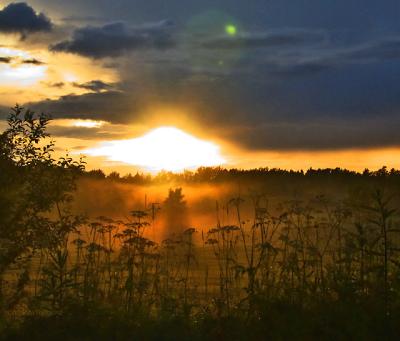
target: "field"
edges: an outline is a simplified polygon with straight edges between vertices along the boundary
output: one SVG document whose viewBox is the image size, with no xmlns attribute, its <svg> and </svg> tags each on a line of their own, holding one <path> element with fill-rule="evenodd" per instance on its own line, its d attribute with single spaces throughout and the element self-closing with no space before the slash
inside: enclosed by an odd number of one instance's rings
<svg viewBox="0 0 400 341">
<path fill-rule="evenodd" d="M 70 340 L 115 339 L 166 340 L 209 339 L 213 340 L 314 339 L 395 339 L 399 332 L 400 302 L 399 171 L 383 168 L 374 172 L 366 170 L 360 173 L 339 169 L 312 170 L 295 172 L 275 169 L 231 170 L 220 168 L 200 168 L 194 172 L 173 173 L 163 172 L 153 176 L 141 174 L 122 176 L 115 172 L 105 176 L 101 170 L 86 171 L 83 162 L 68 157 L 52 159 L 52 144 L 38 144 L 45 135 L 46 120 L 26 114 L 23 120 L 17 114 L 9 119 L 10 128 L 2 136 L 0 192 L 0 272 L 1 334 L 4 339 L 63 339 Z"/>
<path fill-rule="evenodd" d="M 153 180 L 146 184 L 138 184 L 123 178 L 95 178 L 92 173 L 78 175 L 76 192 L 66 206 L 69 214 L 51 211 L 47 217 L 58 222 L 54 225 L 50 224 L 41 236 L 40 245 L 15 263 L 3 282 L 3 292 L 9 292 L 9 299 L 19 298 L 10 304 L 7 315 L 27 318 L 23 328 L 15 334 L 33 332 L 30 325 L 63 317 L 58 323 L 75 323 L 77 315 L 86 320 L 94 313 L 116 323 L 125 322 L 122 333 L 146 333 L 143 337 L 156 338 L 159 331 L 152 330 L 154 324 L 163 328 L 176 328 L 175 323 L 182 323 L 183 331 L 194 337 L 204 332 L 196 328 L 211 328 L 206 332 L 216 339 L 220 333 L 241 339 L 248 325 L 254 326 L 252 338 L 267 337 L 280 338 L 295 337 L 285 324 L 301 323 L 299 338 L 319 337 L 368 338 L 375 333 L 397 333 L 393 324 L 398 313 L 399 257 L 398 219 L 397 212 L 399 174 L 384 171 L 368 174 L 351 174 L 338 170 L 310 172 L 296 175 L 265 170 L 257 181 L 242 171 L 223 180 L 194 182 L 192 178 Z M 87 330 L 95 333 L 87 320 L 87 325 L 78 327 L 77 334 Z M 105 325 L 101 333 L 117 333 L 113 326 Z M 35 332 L 40 339 L 46 332 L 35 327 Z M 314 314 L 324 314 L 321 320 Z M 84 316 L 78 315 L 87 310 Z"/>
</svg>

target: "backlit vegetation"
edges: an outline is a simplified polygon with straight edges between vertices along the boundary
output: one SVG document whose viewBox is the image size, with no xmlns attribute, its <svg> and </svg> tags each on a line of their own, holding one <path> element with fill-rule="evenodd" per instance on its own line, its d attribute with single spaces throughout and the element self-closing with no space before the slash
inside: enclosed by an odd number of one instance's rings
<svg viewBox="0 0 400 341">
<path fill-rule="evenodd" d="M 215 198 L 215 225 L 198 228 L 187 226 L 187 205 L 182 188 L 171 189 L 163 203 L 131 208 L 121 220 L 103 216 L 93 217 L 76 215 L 70 210 L 77 179 L 83 177 L 105 178 L 101 171 L 85 173 L 83 160 L 75 161 L 67 156 L 57 160 L 53 158 L 53 143 L 46 134 L 47 117 L 16 107 L 8 120 L 9 128 L 0 137 L 0 306 L 2 335 L 11 339 L 201 339 L 354 339 L 396 338 L 399 332 L 400 302 L 400 231 L 397 207 L 397 172 L 384 169 L 377 172 L 360 174 L 339 170 L 288 172 L 276 170 L 231 171 L 204 167 L 196 173 L 173 174 L 163 173 L 153 178 L 139 175 L 122 178 L 115 173 L 108 176 L 109 180 L 151 183 L 172 181 L 197 182 L 229 181 L 231 177 L 251 179 L 275 176 L 290 181 L 314 177 L 357 184 L 358 190 L 342 197 L 321 195 L 306 199 L 288 198 L 272 208 L 267 194 L 249 191 L 228 200 Z M 149 231 L 158 219 L 159 211 L 165 212 L 166 232 L 161 242 L 154 241 Z"/>
</svg>

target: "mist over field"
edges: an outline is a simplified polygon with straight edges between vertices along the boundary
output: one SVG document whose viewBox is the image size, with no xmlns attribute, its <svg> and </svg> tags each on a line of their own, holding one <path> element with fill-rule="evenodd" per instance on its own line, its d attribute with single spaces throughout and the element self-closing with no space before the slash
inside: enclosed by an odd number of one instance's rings
<svg viewBox="0 0 400 341">
<path fill-rule="evenodd" d="M 229 205 L 230 199 L 239 198 L 244 199 L 241 206 L 243 221 L 251 222 L 254 217 L 254 200 L 259 196 L 263 197 L 271 214 L 278 215 L 285 211 L 291 203 L 297 201 L 312 205 L 319 198 L 325 198 L 332 203 L 348 203 L 355 202 L 366 196 L 373 188 L 381 183 L 381 179 L 332 170 L 328 172 L 320 171 L 310 171 L 306 176 L 299 172 L 291 174 L 276 170 L 260 170 L 261 178 L 255 178 L 250 175 L 240 177 L 240 174 L 226 177 L 227 179 L 211 182 L 207 179 L 194 182 L 186 179 L 178 174 L 175 179 L 156 180 L 146 184 L 138 184 L 126 177 L 97 179 L 88 175 L 78 180 L 72 208 L 75 213 L 94 218 L 104 215 L 116 219 L 128 219 L 130 211 L 139 209 L 152 211 L 152 224 L 148 229 L 148 235 L 160 242 L 168 235 L 178 233 L 183 231 L 174 231 L 174 226 L 167 226 L 165 221 L 164 202 L 168 196 L 169 190 L 181 188 L 187 208 L 185 222 L 187 228 L 191 227 L 204 232 L 219 225 L 232 225 L 237 224 L 237 212 Z M 389 184 L 392 190 L 400 189 L 400 183 L 394 177 Z M 398 204 L 399 200 L 396 194 L 392 201 Z M 218 174 L 218 169 L 209 170 Z"/>
</svg>

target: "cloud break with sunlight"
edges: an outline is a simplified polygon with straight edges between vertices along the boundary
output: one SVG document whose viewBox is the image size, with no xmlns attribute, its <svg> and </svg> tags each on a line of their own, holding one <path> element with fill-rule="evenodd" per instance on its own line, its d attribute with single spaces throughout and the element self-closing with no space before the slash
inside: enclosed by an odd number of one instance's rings
<svg viewBox="0 0 400 341">
<path fill-rule="evenodd" d="M 22 86 L 22 87 L 31 85 L 45 77 L 47 66 L 43 63 L 35 59 L 32 55 L 25 51 L 17 49 L 5 47 L 0 45 L 0 86 Z"/>
<path fill-rule="evenodd" d="M 101 156 L 105 157 L 109 160 L 133 165 L 141 167 L 151 171 L 167 170 L 170 171 L 181 171 L 185 169 L 191 169 L 203 166 L 215 166 L 224 164 L 225 160 L 220 154 L 219 146 L 211 142 L 201 140 L 179 129 L 172 127 L 159 127 L 140 137 L 126 140 L 103 142 L 96 148 L 84 150 L 83 153 L 93 156 Z"/>
</svg>

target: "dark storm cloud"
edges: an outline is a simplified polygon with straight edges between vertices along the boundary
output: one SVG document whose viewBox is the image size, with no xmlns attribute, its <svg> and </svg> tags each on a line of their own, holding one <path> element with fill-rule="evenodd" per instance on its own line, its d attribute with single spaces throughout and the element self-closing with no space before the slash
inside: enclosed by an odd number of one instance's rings
<svg viewBox="0 0 400 341">
<path fill-rule="evenodd" d="M 397 110 L 400 110 L 400 99 L 396 84 L 400 76 L 396 38 L 375 39 L 345 47 L 327 44 L 325 35 L 314 34 L 320 39 L 304 39 L 292 40 L 285 45 L 270 45 L 267 53 L 249 53 L 247 57 L 230 66 L 205 64 L 195 67 L 184 59 L 177 62 L 174 55 L 163 62 L 156 56 L 147 60 L 151 68 L 152 80 L 147 73 L 137 75 L 136 82 L 127 70 L 122 91 L 112 91 L 106 84 L 91 82 L 79 86 L 98 93 L 64 96 L 57 100 L 35 103 L 34 107 L 52 114 L 58 118 L 89 118 L 118 123 L 125 123 L 140 119 L 138 112 L 147 104 L 144 98 L 152 91 L 156 103 L 168 103 L 179 106 L 193 108 L 198 115 L 192 118 L 201 125 L 214 128 L 216 133 L 223 130 L 224 137 L 250 149 L 315 149 L 361 148 L 400 145 L 400 138 L 397 133 L 400 126 L 399 121 L 395 119 Z"/>
<path fill-rule="evenodd" d="M 300 119 L 286 114 L 280 117 L 285 111 L 284 107 L 275 113 L 264 114 L 264 120 L 260 111 L 249 113 L 246 120 L 240 107 L 235 110 L 235 101 L 228 105 L 224 105 L 220 108 L 221 112 L 214 112 L 212 117 L 199 116 L 194 118 L 202 126 L 207 126 L 209 130 L 214 129 L 220 136 L 252 150 L 316 150 L 350 148 L 364 148 L 400 145 L 400 136 L 398 132 L 400 128 L 400 120 L 393 115 L 387 116 L 385 121 L 378 118 L 371 117 L 361 121 L 356 118 L 350 118 L 338 120 L 333 117 L 315 119 L 314 117 Z M 138 117 L 136 108 L 130 104 L 129 96 L 118 93 L 99 93 L 90 95 L 68 96 L 59 101 L 50 101 L 39 103 L 31 107 L 41 111 L 49 112 L 55 118 L 80 118 L 102 120 L 118 123 L 138 122 L 143 117 Z M 61 136 L 79 138 L 96 138 L 113 139 L 122 137 L 117 133 L 105 132 L 83 128 L 54 127 L 50 132 L 56 136 Z M 279 109 L 276 103 L 264 103 L 264 110 Z M 230 115 L 222 114 L 228 109 Z M 221 98 L 222 103 L 225 98 Z M 201 104 L 198 108 L 202 108 Z"/>
<path fill-rule="evenodd" d="M 67 23 L 80 23 L 84 22 L 85 23 L 92 22 L 96 22 L 107 21 L 107 17 L 91 16 L 92 15 L 82 16 L 73 15 L 69 16 L 62 18 L 62 22 L 63 21 Z"/>
<path fill-rule="evenodd" d="M 107 91 L 105 92 L 89 93 L 81 95 L 72 94 L 63 96 L 56 100 L 49 100 L 33 103 L 29 103 L 24 105 L 38 111 L 42 111 L 48 113 L 54 118 L 79 118 L 101 120 L 116 123 L 125 123 L 130 121 L 135 118 L 136 101 L 133 100 L 132 97 L 118 91 Z"/>
<path fill-rule="evenodd" d="M 340 122 L 330 120 L 318 122 L 303 122 L 303 125 L 298 122 L 286 122 L 247 127 L 241 127 L 231 133 L 227 133 L 227 138 L 240 140 L 241 144 L 249 148 L 261 150 L 265 149 L 278 150 L 330 150 L 352 148 L 365 148 L 400 146 L 400 138 L 398 132 L 400 128 L 400 120 L 395 117 L 391 117 L 389 126 L 386 122 L 371 119 L 361 122 L 350 119 Z"/>
<path fill-rule="evenodd" d="M 93 92 L 99 92 L 109 90 L 115 88 L 115 84 L 110 83 L 106 83 L 100 80 L 94 80 L 84 83 L 78 83 L 74 82 L 73 85 L 74 87 L 92 91 Z"/>
<path fill-rule="evenodd" d="M 350 65 L 375 65 L 384 63 L 388 61 L 393 61 L 400 60 L 400 35 L 387 38 L 375 39 L 345 47 L 328 44 L 315 45 L 311 48 L 306 45 L 300 44 L 297 46 L 287 45 L 288 49 L 283 46 L 277 46 L 269 45 L 269 54 L 266 52 L 261 60 L 254 59 L 254 65 L 258 65 L 263 71 L 275 76 L 282 77 L 307 76 L 333 69 L 344 68 Z M 230 48 L 234 48 L 239 47 L 239 41 L 236 47 L 234 43 Z M 329 39 L 328 35 L 325 39 Z M 215 48 L 218 48 L 216 43 Z M 255 44 L 254 48 L 258 47 Z"/>
<path fill-rule="evenodd" d="M 169 32 L 172 22 L 166 20 L 159 23 L 148 25 L 138 28 L 131 28 L 122 22 L 118 22 L 107 24 L 103 26 L 89 26 L 75 30 L 72 39 L 63 41 L 50 46 L 50 51 L 61 52 L 68 52 L 94 58 L 114 57 L 119 56 L 130 50 L 150 48 L 151 49 L 165 49 L 175 45 Z"/>
<path fill-rule="evenodd" d="M 52 30 L 52 25 L 51 21 L 45 14 L 41 13 L 36 13 L 34 9 L 24 2 L 18 3 L 12 3 L 3 8 L 0 12 L 0 32 L 5 33 L 20 33 L 24 37 L 30 33 L 41 32 L 46 32 Z"/>
<path fill-rule="evenodd" d="M 371 61 L 369 62 L 396 59 L 400 59 L 400 35 L 396 37 L 385 38 L 365 44 L 361 46 L 351 49 L 347 52 L 343 53 L 343 56 L 356 61 Z"/>
<path fill-rule="evenodd" d="M 400 145 L 400 120 L 396 118 L 396 108 L 400 108 L 400 96 L 395 97 L 392 85 L 386 81 L 385 73 L 375 74 L 365 71 L 371 67 L 365 64 L 364 68 L 355 73 L 351 65 L 341 70 L 326 70 L 305 76 L 292 78 L 291 84 L 273 79 L 269 85 L 260 86 L 259 81 L 255 82 L 252 74 L 224 76 L 214 79 L 206 77 L 192 81 L 191 75 L 188 71 L 158 72 L 156 93 L 163 96 L 157 101 L 184 107 L 188 106 L 193 109 L 193 121 L 224 138 L 250 149 L 266 149 L 309 150 L 376 147 Z M 59 100 L 36 103 L 34 107 L 50 113 L 57 118 L 88 118 L 118 123 L 138 122 L 144 118 L 138 114 L 147 103 L 137 101 L 150 90 L 139 86 L 133 97 L 131 92 L 107 92 L 91 94 L 65 96 Z M 366 85 L 363 79 L 375 78 L 376 82 Z M 258 76 L 262 79 L 272 78 L 263 72 Z M 394 83 L 400 76 L 400 70 L 393 75 Z M 344 86 L 342 79 L 354 78 Z M 379 67 L 375 72 L 383 71 Z M 333 95 L 330 89 L 336 89 Z"/>
<path fill-rule="evenodd" d="M 259 33 L 243 33 L 233 36 L 227 35 L 207 40 L 201 44 L 206 48 L 219 49 L 244 48 L 258 48 L 265 47 L 263 48 L 273 47 L 292 46 L 300 44 L 316 43 L 324 41 L 326 36 L 322 32 L 303 30 L 282 30 L 278 31 L 275 31 Z"/>
<path fill-rule="evenodd" d="M 273 65 L 270 69 L 269 73 L 273 76 L 280 78 L 301 77 L 308 76 L 322 72 L 326 70 L 335 66 L 337 64 L 330 64 L 323 61 L 304 61 L 292 64 L 280 65 Z"/>
<path fill-rule="evenodd" d="M 400 34 L 397 36 L 379 38 L 345 47 L 327 46 L 318 50 L 303 51 L 297 55 L 292 53 L 290 58 L 286 59 L 280 55 L 275 56 L 275 66 L 278 66 L 272 72 L 283 73 L 292 74 L 303 73 L 321 71 L 334 67 L 344 67 L 348 65 L 359 65 L 363 64 L 368 65 L 375 65 L 384 63 L 390 61 L 400 60 Z M 279 66 L 282 66 L 281 70 Z"/>
</svg>

